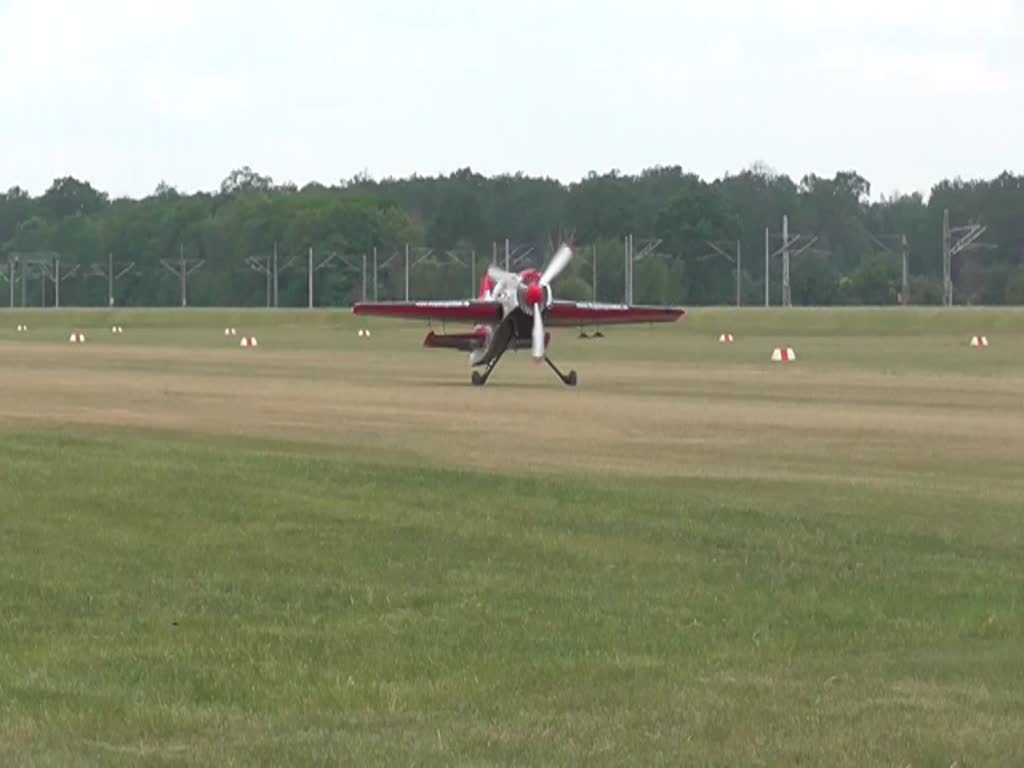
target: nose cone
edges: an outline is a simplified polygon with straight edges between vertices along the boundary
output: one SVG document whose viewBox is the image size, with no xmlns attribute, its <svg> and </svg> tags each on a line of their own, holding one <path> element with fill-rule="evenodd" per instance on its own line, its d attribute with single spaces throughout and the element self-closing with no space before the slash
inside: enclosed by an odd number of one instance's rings
<svg viewBox="0 0 1024 768">
<path fill-rule="evenodd" d="M 525 298 L 528 305 L 536 305 L 542 303 L 544 299 L 544 290 L 539 284 L 533 284 L 528 287 Z"/>
</svg>

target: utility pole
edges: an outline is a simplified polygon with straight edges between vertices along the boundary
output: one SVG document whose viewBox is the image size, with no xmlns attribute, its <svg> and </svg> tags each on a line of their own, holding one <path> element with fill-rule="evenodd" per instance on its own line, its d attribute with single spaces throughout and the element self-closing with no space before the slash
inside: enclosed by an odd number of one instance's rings
<svg viewBox="0 0 1024 768">
<path fill-rule="evenodd" d="M 901 304 L 905 307 L 909 305 L 909 285 L 908 262 L 909 249 L 907 236 L 905 233 L 901 235 Z"/>
<path fill-rule="evenodd" d="M 476 252 L 474 247 L 471 252 L 471 295 L 474 295 L 477 289 L 476 272 Z"/>
<path fill-rule="evenodd" d="M 364 251 L 362 255 L 362 285 L 361 300 L 365 303 L 367 299 L 367 255 Z"/>
<path fill-rule="evenodd" d="M 708 246 L 718 255 L 722 257 L 730 263 L 735 265 L 736 269 L 736 304 L 738 308 L 741 304 L 741 270 L 742 248 L 741 241 L 737 240 L 735 243 L 735 257 L 725 250 L 725 246 L 733 244 L 720 244 L 710 241 L 705 241 Z"/>
<path fill-rule="evenodd" d="M 633 237 L 630 233 L 630 298 L 629 303 L 633 304 L 633 269 L 636 262 L 636 249 L 633 243 Z"/>
<path fill-rule="evenodd" d="M 409 273 L 410 271 L 410 250 L 409 245 L 407 242 L 405 245 L 405 301 L 409 301 L 410 285 Z"/>
<path fill-rule="evenodd" d="M 952 257 L 968 250 L 983 247 L 977 241 L 987 230 L 986 226 L 974 224 L 952 228 L 950 224 L 950 217 L 949 210 L 945 208 L 943 222 L 943 262 L 944 284 L 944 306 L 953 307 L 953 286 L 951 265 Z"/>
<path fill-rule="evenodd" d="M 597 245 L 596 243 L 591 247 L 592 253 L 592 300 L 595 304 L 597 301 L 597 283 L 598 279 L 597 264 Z"/>
<path fill-rule="evenodd" d="M 105 266 L 98 262 L 94 262 L 87 273 L 83 276 L 87 278 L 92 277 L 99 277 L 107 281 L 108 306 L 114 307 L 114 290 L 116 282 L 133 270 L 136 266 L 134 261 L 129 262 L 122 268 L 120 272 L 115 272 L 116 266 L 114 261 L 112 252 L 108 252 Z"/>
<path fill-rule="evenodd" d="M 205 260 L 190 260 L 185 258 L 183 244 L 179 244 L 179 259 L 177 263 L 167 259 L 162 259 L 161 264 L 167 271 L 179 278 L 180 282 L 181 307 L 187 307 L 187 277 L 205 265 Z"/>
<path fill-rule="evenodd" d="M 509 238 L 505 238 L 505 270 L 506 272 L 510 271 L 510 263 L 511 257 L 510 242 Z"/>
<path fill-rule="evenodd" d="M 943 218 L 943 305 L 946 307 L 951 307 L 953 303 L 953 291 L 951 275 L 951 258 L 952 254 L 949 210 L 945 208 Z"/>
<path fill-rule="evenodd" d="M 183 244 L 179 244 L 179 252 L 181 265 L 181 269 L 180 273 L 181 277 L 181 295 L 182 307 L 187 307 L 187 273 L 183 248 Z"/>
<path fill-rule="evenodd" d="M 636 254 L 635 249 L 634 235 L 630 234 L 629 240 L 630 242 L 629 251 L 630 255 L 629 266 L 629 302 L 631 305 L 634 301 L 635 289 L 634 283 Z"/>
<path fill-rule="evenodd" d="M 791 307 L 792 303 L 790 279 L 790 273 L 789 230 L 788 215 L 783 215 L 783 230 L 782 234 L 783 238 L 782 252 L 783 262 L 782 285 L 782 302 L 784 307 Z"/>
<path fill-rule="evenodd" d="M 373 298 L 376 303 L 378 300 L 378 254 L 377 247 L 373 247 Z"/>
<path fill-rule="evenodd" d="M 62 282 L 66 279 L 75 276 L 80 269 L 80 265 L 75 265 L 67 271 L 62 273 L 61 268 L 61 259 L 59 254 L 53 254 L 53 266 L 43 265 L 41 270 L 41 274 L 44 278 L 48 277 L 53 281 L 55 288 L 55 308 L 60 308 L 60 287 Z"/>
<path fill-rule="evenodd" d="M 272 275 L 271 255 L 267 255 L 261 259 L 257 257 L 250 257 L 245 260 L 250 268 L 257 272 L 265 274 L 266 292 L 265 302 L 268 309 L 272 306 L 272 285 L 271 281 Z"/>
<path fill-rule="evenodd" d="M 38 278 L 40 282 L 40 307 L 45 307 L 47 294 L 46 287 L 47 280 L 57 281 L 59 273 L 59 254 L 52 251 L 32 251 L 30 252 L 13 252 L 9 253 L 12 307 L 13 308 L 14 282 L 17 278 L 17 272 L 20 272 L 21 282 L 21 307 L 27 306 L 27 287 L 29 280 Z M 70 277 L 78 272 L 77 265 L 63 277 Z M 20 270 L 16 271 L 15 264 L 20 264 Z M 56 296 L 59 303 L 59 287 Z"/>
<path fill-rule="evenodd" d="M 764 272 L 765 278 L 765 308 L 770 307 L 770 231 L 768 227 L 765 228 L 765 246 L 764 250 L 765 260 L 765 268 Z"/>
<path fill-rule="evenodd" d="M 13 269 L 10 273 L 4 272 L 0 272 L 0 279 L 10 282 L 13 280 Z M 12 282 L 11 297 L 11 307 L 13 310 L 13 284 Z M 10 265 L 12 263 L 10 255 L 8 259 Z"/>
<path fill-rule="evenodd" d="M 634 249 L 633 234 L 625 236 L 625 264 L 624 268 L 625 272 L 624 285 L 624 301 L 627 305 L 632 304 L 633 294 L 633 269 Z"/>
<path fill-rule="evenodd" d="M 903 306 L 909 306 L 909 271 L 908 266 L 909 254 L 908 236 L 904 233 L 898 236 L 892 235 L 885 238 L 891 242 L 898 241 L 900 250 L 901 270 L 901 286 L 899 303 Z M 889 256 L 896 257 L 895 251 L 884 241 L 883 237 L 877 237 L 869 232 L 870 239 Z"/>
<path fill-rule="evenodd" d="M 626 247 L 626 263 L 625 267 L 626 277 L 626 303 L 631 304 L 635 301 L 635 282 L 634 278 L 635 264 L 654 253 L 663 241 L 659 239 L 648 240 L 638 254 L 635 249 L 635 236 L 631 234 L 625 239 Z"/>
<path fill-rule="evenodd" d="M 273 251 L 273 304 L 274 308 L 278 308 L 279 304 L 278 298 L 279 292 L 278 252 L 277 242 L 275 240 Z"/>
<path fill-rule="evenodd" d="M 770 260 L 779 255 L 783 256 L 782 283 L 782 293 L 781 302 L 783 307 L 792 307 L 790 280 L 790 263 L 792 257 L 801 255 L 809 250 L 818 240 L 818 236 L 812 237 L 801 243 L 806 236 L 799 234 L 794 234 L 789 231 L 788 215 L 784 215 L 782 225 L 782 246 L 772 253 L 771 248 L 771 234 L 769 229 L 765 229 L 765 307 L 770 306 Z M 790 250 L 799 243 L 800 247 L 795 251 Z"/>
<path fill-rule="evenodd" d="M 629 302 L 629 265 L 630 261 L 629 244 L 629 236 L 627 235 L 624 239 L 624 285 L 623 302 L 627 305 Z"/>
<path fill-rule="evenodd" d="M 315 304 L 314 299 L 314 277 L 315 273 L 332 266 L 333 263 L 339 256 L 336 252 L 329 255 L 317 264 L 313 264 L 314 248 L 310 246 L 308 252 L 308 264 L 307 268 L 308 274 L 308 308 L 313 309 Z M 287 268 L 294 261 L 294 257 L 284 264 L 282 268 Z M 341 257 L 344 261 L 346 257 Z"/>
<path fill-rule="evenodd" d="M 742 304 L 741 280 L 742 276 L 742 242 L 737 239 L 736 246 L 736 264 L 737 274 L 736 297 L 736 305 L 738 309 Z"/>
</svg>

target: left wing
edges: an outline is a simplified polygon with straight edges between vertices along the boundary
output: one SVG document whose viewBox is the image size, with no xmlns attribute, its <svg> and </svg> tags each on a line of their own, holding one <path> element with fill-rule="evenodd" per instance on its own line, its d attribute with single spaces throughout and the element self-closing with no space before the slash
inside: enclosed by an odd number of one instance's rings
<svg viewBox="0 0 1024 768">
<path fill-rule="evenodd" d="M 455 300 L 453 301 L 431 301 L 356 303 L 353 307 L 353 313 L 359 315 L 379 316 L 403 319 L 413 319 L 434 320 L 444 322 L 487 323 L 499 323 L 503 316 L 501 304 L 493 301 L 475 300 Z"/>
<path fill-rule="evenodd" d="M 575 326 L 674 322 L 685 315 L 686 310 L 680 307 L 640 306 L 588 302 L 554 301 L 544 314 L 545 322 L 551 326 Z"/>
</svg>

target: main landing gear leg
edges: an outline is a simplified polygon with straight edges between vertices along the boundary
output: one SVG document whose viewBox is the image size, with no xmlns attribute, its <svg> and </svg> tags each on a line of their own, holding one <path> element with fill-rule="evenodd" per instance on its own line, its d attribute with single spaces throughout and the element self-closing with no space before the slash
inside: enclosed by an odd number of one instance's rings
<svg viewBox="0 0 1024 768">
<path fill-rule="evenodd" d="M 577 375 L 575 370 L 570 370 L 568 375 L 562 373 L 549 357 L 545 356 L 544 360 L 547 364 L 556 374 L 566 386 L 574 387 L 577 383 Z"/>
<path fill-rule="evenodd" d="M 499 353 L 495 355 L 493 359 L 488 363 L 483 374 L 478 371 L 473 371 L 471 377 L 471 381 L 474 386 L 482 386 L 486 383 L 494 369 L 506 351 L 511 341 L 511 334 Z"/>
</svg>

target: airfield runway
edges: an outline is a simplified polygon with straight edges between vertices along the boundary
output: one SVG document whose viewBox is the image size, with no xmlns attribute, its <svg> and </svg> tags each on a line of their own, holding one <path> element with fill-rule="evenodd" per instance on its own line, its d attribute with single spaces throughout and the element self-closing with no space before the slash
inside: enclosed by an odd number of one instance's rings
<svg viewBox="0 0 1024 768">
<path fill-rule="evenodd" d="M 420 348 L 425 327 L 376 320 L 371 338 L 359 338 L 357 319 L 340 312 L 0 312 L 0 560 L 6 567 L 0 635 L 0 763 L 135 762 L 218 764 L 398 763 L 653 764 L 1003 765 L 1024 763 L 1024 571 L 1019 567 L 1024 503 L 1024 311 L 694 312 L 678 325 L 609 330 L 601 341 L 557 330 L 549 352 L 561 366 L 578 370 L 580 387 L 570 390 L 524 353 L 507 355 L 486 387 L 471 388 L 464 354 Z M 797 350 L 797 363 L 773 365 L 768 357 L 779 344 Z M 242 349 L 226 327 L 260 338 L 258 349 Z M 988 350 L 966 346 L 975 332 L 992 339 Z M 71 331 L 86 333 L 85 345 L 68 344 Z"/>
</svg>

